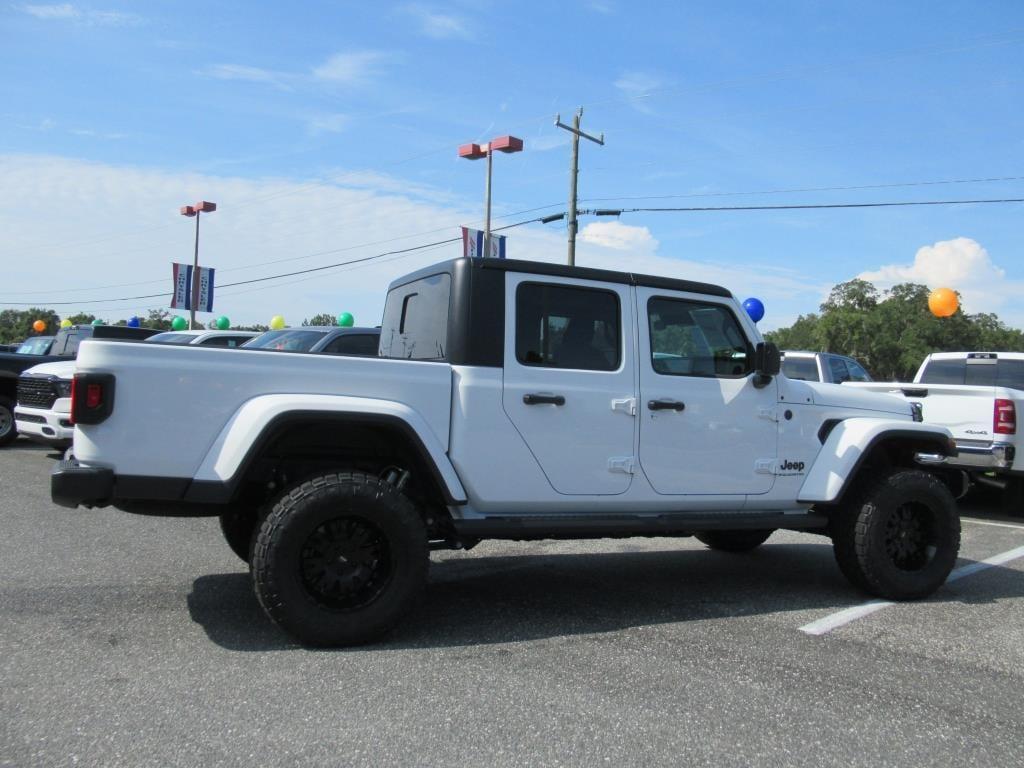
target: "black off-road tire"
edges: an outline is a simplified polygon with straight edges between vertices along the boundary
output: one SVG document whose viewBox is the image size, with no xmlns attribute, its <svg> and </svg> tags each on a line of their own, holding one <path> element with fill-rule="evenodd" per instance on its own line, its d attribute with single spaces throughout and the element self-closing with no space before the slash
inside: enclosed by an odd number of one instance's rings
<svg viewBox="0 0 1024 768">
<path fill-rule="evenodd" d="M 8 445 L 16 439 L 18 433 L 16 425 L 14 412 L 15 404 L 13 400 L 4 396 L 0 396 L 0 447 Z"/>
<path fill-rule="evenodd" d="M 855 491 L 849 501 L 836 511 L 832 529 L 835 556 L 841 570 L 854 585 L 873 595 L 892 600 L 911 600 L 927 597 L 943 584 L 956 562 L 960 543 L 960 522 L 954 498 L 944 483 L 937 477 L 921 470 L 896 469 Z"/>
<path fill-rule="evenodd" d="M 286 491 L 261 523 L 255 540 L 250 568 L 257 600 L 273 621 L 304 644 L 315 646 L 348 646 L 377 640 L 393 627 L 414 606 L 426 582 L 429 559 L 428 537 L 423 520 L 411 502 L 391 485 L 374 476 L 356 472 L 341 472 L 312 478 Z"/>
<path fill-rule="evenodd" d="M 259 518 L 256 510 L 249 508 L 242 508 L 230 507 L 224 512 L 220 514 L 219 520 L 222 533 L 231 550 L 244 562 L 248 564 L 250 562 L 254 536 Z"/>
<path fill-rule="evenodd" d="M 765 530 L 718 530 L 696 533 L 695 537 L 711 549 L 729 552 L 744 552 L 752 550 L 764 543 L 774 531 L 773 529 Z"/>
</svg>

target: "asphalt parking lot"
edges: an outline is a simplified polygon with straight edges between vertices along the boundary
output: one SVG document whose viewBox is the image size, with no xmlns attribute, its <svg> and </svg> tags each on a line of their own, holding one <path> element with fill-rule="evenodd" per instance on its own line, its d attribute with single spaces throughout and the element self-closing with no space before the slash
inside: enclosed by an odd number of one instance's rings
<svg viewBox="0 0 1024 768">
<path fill-rule="evenodd" d="M 0 760 L 4 766 L 335 765 L 1011 766 L 1024 764 L 1024 519 L 999 518 L 977 502 L 966 505 L 959 575 L 925 603 L 863 607 L 867 599 L 842 580 L 826 538 L 779 532 L 752 554 L 713 553 L 692 539 L 636 539 L 590 542 L 485 543 L 468 553 L 435 553 L 424 604 L 384 644 L 340 651 L 309 650 L 295 645 L 265 620 L 251 592 L 246 569 L 222 542 L 216 519 L 180 520 L 137 517 L 111 510 L 71 511 L 51 504 L 47 477 L 54 455 L 22 440 L 0 452 Z"/>
</svg>

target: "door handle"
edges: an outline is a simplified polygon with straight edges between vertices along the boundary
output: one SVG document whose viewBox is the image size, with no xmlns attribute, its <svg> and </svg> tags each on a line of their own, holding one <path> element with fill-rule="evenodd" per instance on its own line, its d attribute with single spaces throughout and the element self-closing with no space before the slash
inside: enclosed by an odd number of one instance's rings
<svg viewBox="0 0 1024 768">
<path fill-rule="evenodd" d="M 683 411 L 685 408 L 685 404 L 680 401 L 664 399 L 658 400 L 650 400 L 647 405 L 650 411 L 665 410 L 673 410 L 679 412 Z"/>
<path fill-rule="evenodd" d="M 557 406 L 561 406 L 565 404 L 565 397 L 561 395 L 545 394 L 534 393 L 523 395 L 523 401 L 526 405 L 549 404 Z"/>
</svg>

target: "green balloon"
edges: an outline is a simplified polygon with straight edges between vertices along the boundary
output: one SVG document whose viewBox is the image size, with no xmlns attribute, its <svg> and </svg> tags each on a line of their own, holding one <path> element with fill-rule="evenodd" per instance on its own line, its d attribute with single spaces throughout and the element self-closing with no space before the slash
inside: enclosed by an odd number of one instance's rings
<svg viewBox="0 0 1024 768">
<path fill-rule="evenodd" d="M 230 327 L 230 319 L 226 316 L 221 316 L 216 319 L 215 323 L 218 330 L 228 330 Z"/>
<path fill-rule="evenodd" d="M 172 329 L 176 331 L 181 331 L 186 329 L 188 325 L 188 321 L 183 317 L 179 316 L 175 316 L 172 321 L 171 324 Z"/>
<path fill-rule="evenodd" d="M 354 324 L 354 318 L 352 314 L 348 312 L 343 312 L 338 316 L 337 321 L 338 326 L 345 327 L 352 327 Z"/>
<path fill-rule="evenodd" d="M 102 325 L 103 324 L 103 320 L 98 318 L 93 320 L 91 324 L 94 326 Z"/>
</svg>

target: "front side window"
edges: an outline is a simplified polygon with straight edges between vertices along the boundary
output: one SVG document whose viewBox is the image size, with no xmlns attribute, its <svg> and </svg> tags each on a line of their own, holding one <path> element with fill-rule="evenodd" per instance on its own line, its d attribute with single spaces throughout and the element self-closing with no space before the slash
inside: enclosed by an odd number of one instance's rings
<svg viewBox="0 0 1024 768">
<path fill-rule="evenodd" d="M 284 329 L 268 331 L 245 343 L 243 348 L 296 352 L 307 352 L 325 335 L 326 331 L 319 331 L 299 329 Z"/>
<path fill-rule="evenodd" d="M 322 352 L 326 354 L 334 354 L 354 356 L 377 356 L 379 343 L 379 337 L 375 334 L 342 334 L 335 338 L 324 347 Z"/>
<path fill-rule="evenodd" d="M 571 286 L 534 283 L 523 283 L 518 287 L 516 297 L 516 358 L 522 365 L 569 369 L 604 371 L 618 370 L 621 359 L 621 330 L 619 296 L 611 291 Z"/>
<path fill-rule="evenodd" d="M 850 375 L 850 380 L 857 382 L 869 382 L 873 380 L 864 368 L 855 361 L 851 359 L 846 359 L 845 362 Z"/>
<path fill-rule="evenodd" d="M 653 371 L 665 375 L 715 377 L 743 377 L 752 371 L 753 357 L 749 344 L 732 312 L 726 306 L 679 299 L 655 297 L 648 300 L 648 317 Z"/>
<path fill-rule="evenodd" d="M 819 373 L 816 360 L 812 357 L 792 357 L 787 354 L 782 363 L 782 373 L 790 379 L 810 381 L 819 381 Z"/>
<path fill-rule="evenodd" d="M 842 358 L 831 356 L 828 359 L 832 383 L 842 383 L 850 380 L 850 376 L 848 372 L 846 363 Z"/>
</svg>

